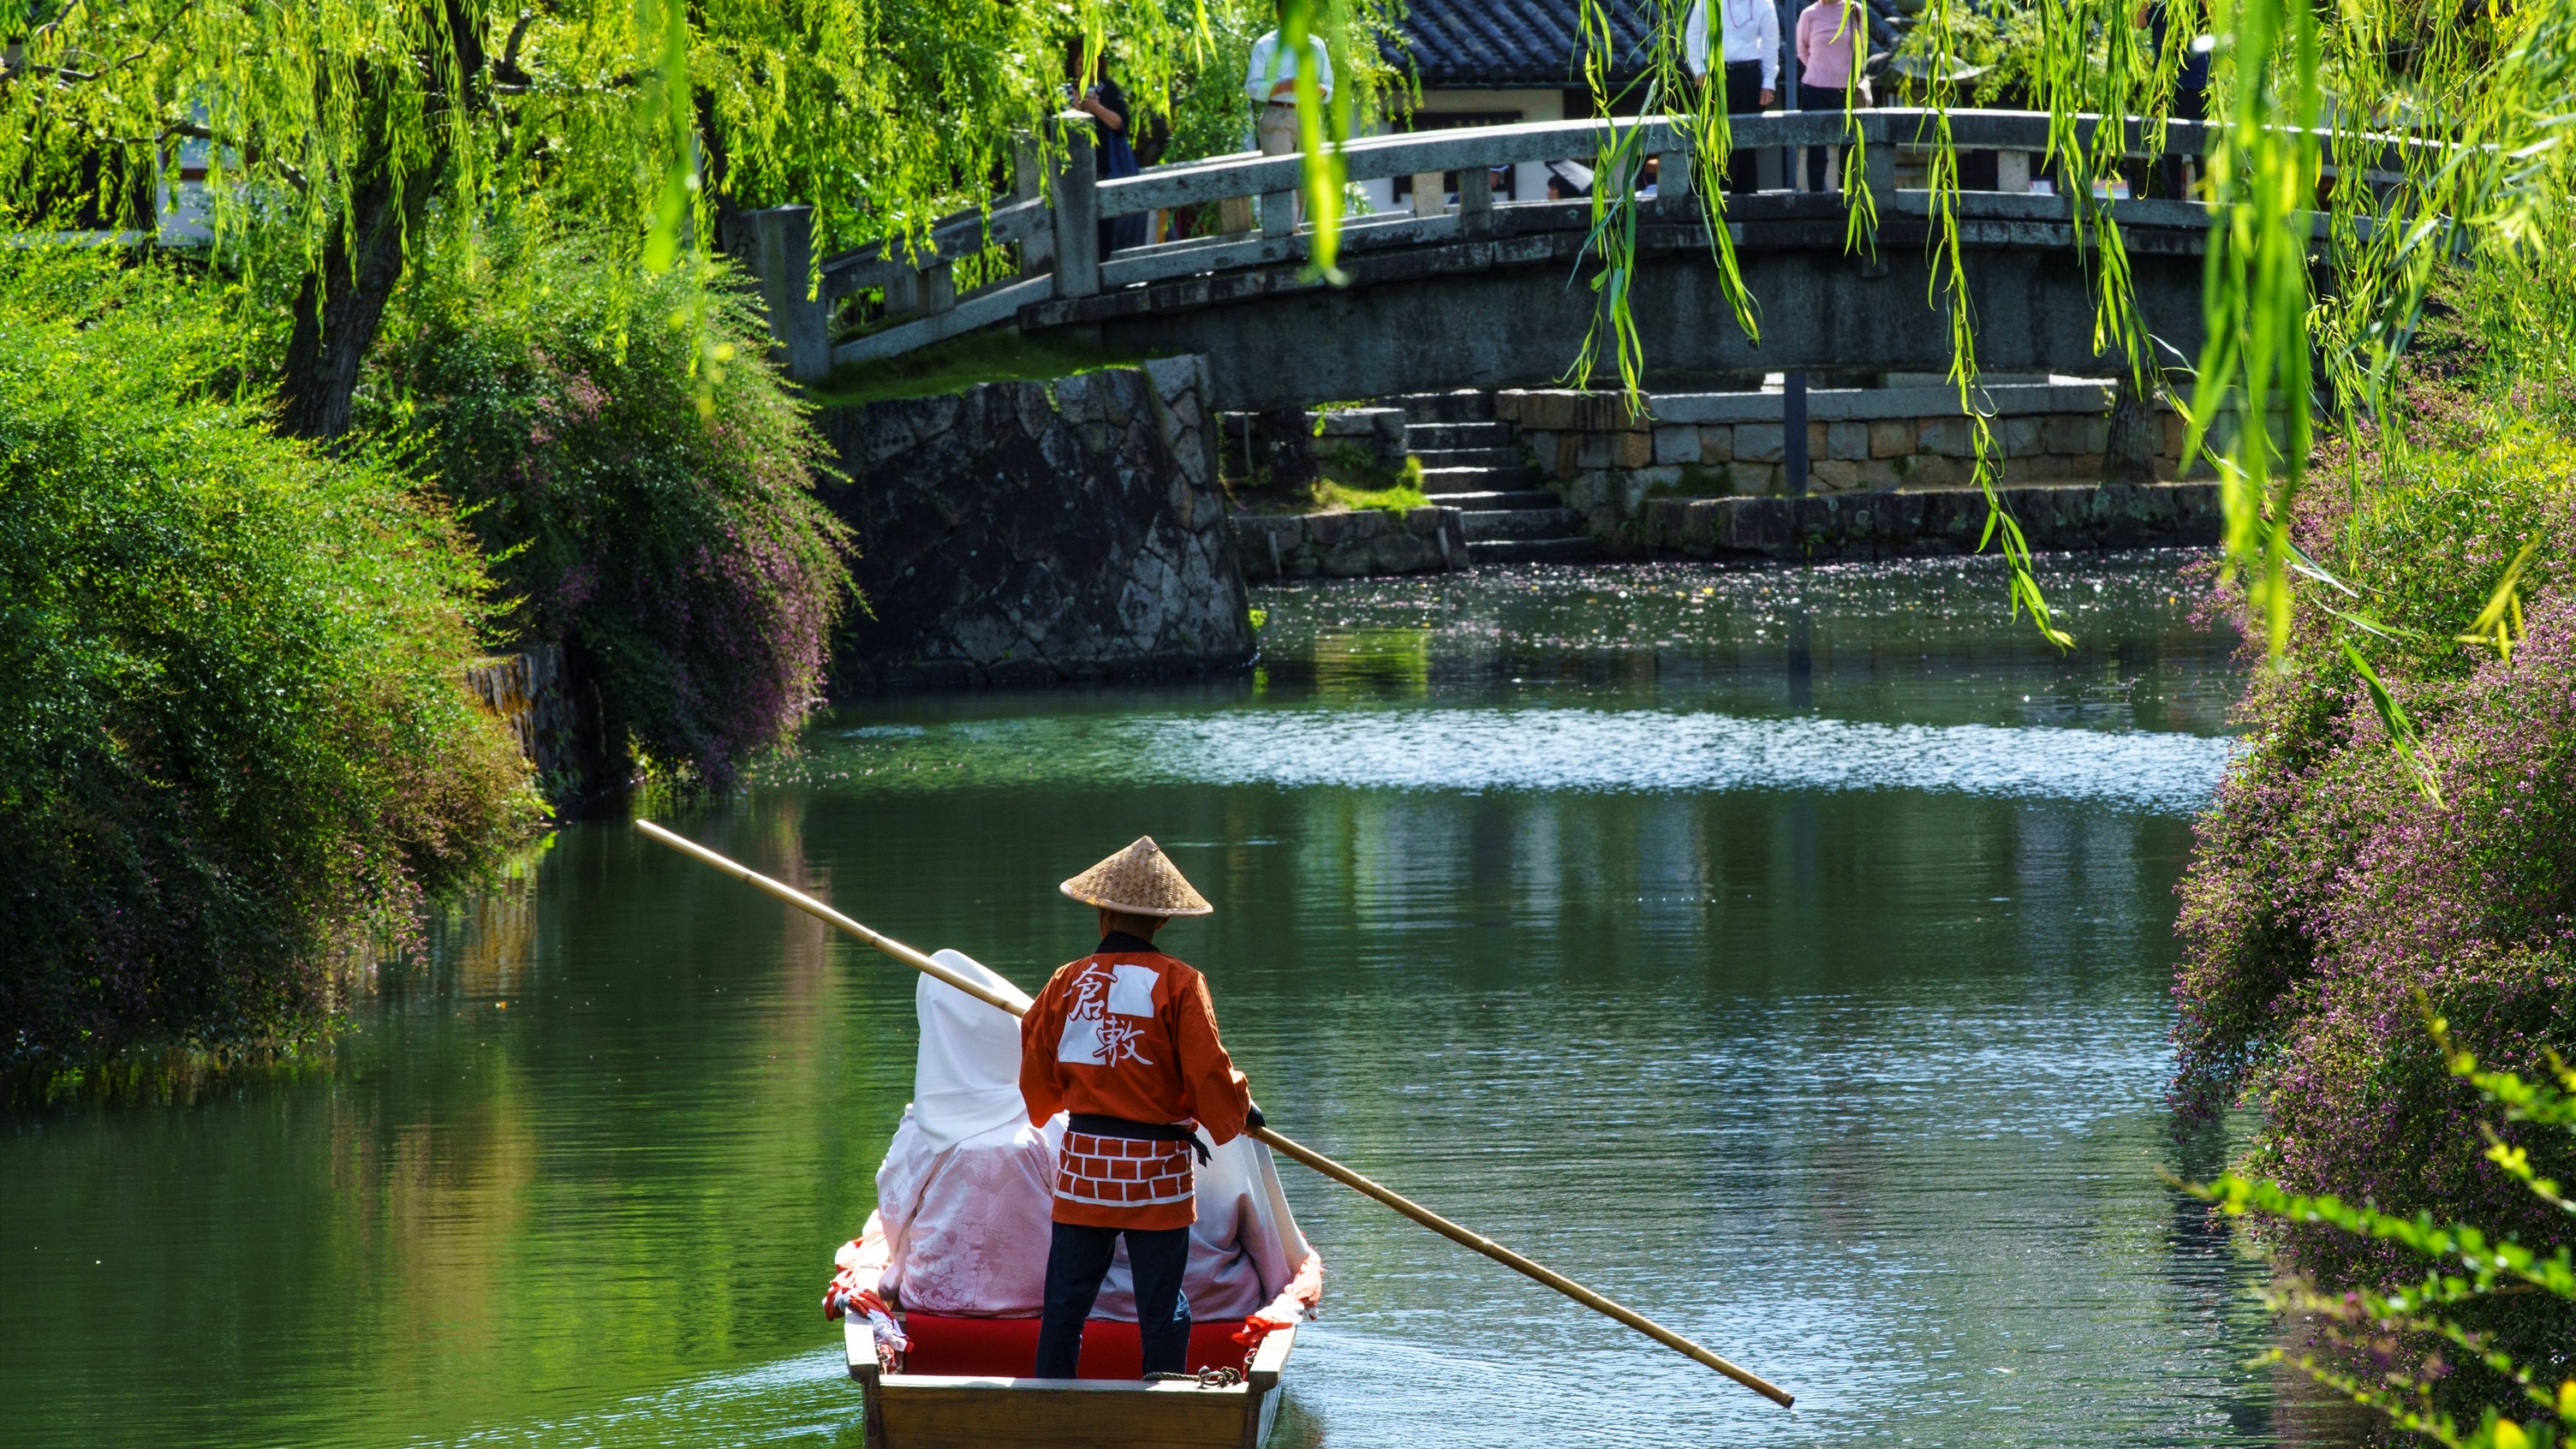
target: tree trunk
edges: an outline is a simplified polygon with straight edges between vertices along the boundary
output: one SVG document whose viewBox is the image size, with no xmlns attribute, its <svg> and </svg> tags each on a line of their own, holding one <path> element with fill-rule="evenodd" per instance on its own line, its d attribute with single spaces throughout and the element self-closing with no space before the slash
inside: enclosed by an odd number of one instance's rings
<svg viewBox="0 0 2576 1449">
<path fill-rule="evenodd" d="M 2141 392 L 2134 377 L 2125 370 L 2121 374 L 2109 416 L 2106 444 L 2102 457 L 2100 478 L 2103 483 L 2141 484 L 2155 482 L 2162 429 L 2153 394 Z"/>
<path fill-rule="evenodd" d="M 386 306 L 403 270 L 407 234 L 418 227 L 431 189 L 429 170 L 411 172 L 398 185 L 379 169 L 376 178 L 353 191 L 347 227 L 333 231 L 319 270 L 305 275 L 297 300 L 281 388 L 283 404 L 277 428 L 286 435 L 317 440 L 335 439 L 350 427 L 352 402 L 366 353 L 376 338 Z"/>
<path fill-rule="evenodd" d="M 346 433 L 351 423 L 352 402 L 364 362 L 405 265 L 407 245 L 422 223 L 428 201 L 447 171 L 450 107 L 461 97 L 468 105 L 479 92 L 486 64 L 475 14 L 463 0 L 429 0 L 442 11 L 439 34 L 449 53 L 426 52 L 416 57 L 427 80 L 418 122 L 433 140 L 424 161 L 397 174 L 391 130 L 399 109 L 386 78 L 361 66 L 356 83 L 374 119 L 375 135 L 349 197 L 347 215 L 329 237 L 319 270 L 306 275 L 299 290 L 281 384 L 280 433 L 325 442 Z"/>
</svg>

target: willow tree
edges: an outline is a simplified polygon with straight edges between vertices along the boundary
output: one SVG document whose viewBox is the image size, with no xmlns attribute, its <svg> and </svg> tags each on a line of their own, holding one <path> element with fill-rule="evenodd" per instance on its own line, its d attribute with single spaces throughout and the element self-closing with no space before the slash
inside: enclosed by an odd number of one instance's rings
<svg viewBox="0 0 2576 1449">
<path fill-rule="evenodd" d="M 2332 583 L 2329 562 L 2300 557 L 2289 526 L 2319 426 L 2362 425 L 2382 406 L 2438 272 L 2449 263 L 2474 275 L 2465 291 L 2500 347 L 2518 348 L 2535 368 L 2564 368 L 2576 332 L 2576 152 L 2576 0 L 2501 5 L 2393 0 L 2160 0 L 2169 18 L 2163 47 L 2152 44 L 2140 0 L 2014 0 L 2015 30 L 2032 43 L 2011 59 L 2017 81 L 2050 116 L 2048 163 L 2057 173 L 2096 293 L 2096 344 L 2145 396 L 2170 389 L 2221 479 L 2228 575 L 2245 589 L 2277 658 L 2288 627 L 2296 578 Z M 2142 329 L 2114 207 L 2091 184 L 2118 179 L 2124 162 L 2122 128 L 2086 125 L 2093 115 L 2141 117 L 2159 142 L 2186 47 L 2199 34 L 2214 36 L 2206 199 L 2213 205 L 2204 298 L 2206 344 L 2183 359 Z M 2012 604 L 2061 645 L 1997 482 L 1990 435 L 1977 403 L 1977 335 L 1957 214 L 1960 177 L 1948 116 L 1974 99 L 1959 88 L 1963 38 L 1991 29 L 1996 0 L 1926 0 L 1911 45 L 1927 64 L 1930 303 L 1951 317 L 1954 382 L 1974 432 L 1977 477 L 2010 568 Z M 1688 0 L 1645 0 L 1633 8 L 1650 33 L 1638 39 L 1615 33 L 1607 0 L 1581 0 L 1587 79 L 1601 108 L 1660 113 L 1691 137 L 1707 175 L 1723 164 L 1732 142 L 1715 88 L 1692 85 L 1681 70 Z M 1605 355 L 1631 392 L 1644 371 L 1623 288 L 1641 168 L 1616 136 L 1604 143 L 1595 242 L 1603 305 L 1573 371 L 1587 382 Z M 1873 248 L 1879 207 L 1857 162 L 1843 169 L 1851 249 Z M 1722 227 L 1710 230 L 1737 324 L 1758 338 L 1759 309 L 1737 281 Z M 1635 95 L 1612 96 L 1608 79 L 1634 46 L 1646 57 Z M 1711 187 L 1701 197 L 1715 223 L 1725 198 Z M 2270 422 L 2213 432 L 2223 417 Z"/>
<path fill-rule="evenodd" d="M 289 269 L 291 328 L 279 390 L 285 431 L 325 439 L 346 430 L 361 361 L 425 226 L 470 227 L 494 205 L 532 206 L 633 235 L 648 262 L 709 240 L 723 211 L 796 202 L 813 206 L 824 246 L 873 239 L 990 193 L 1023 137 L 1061 106 L 1066 41 L 1087 36 L 1094 55 L 1108 37 L 1132 92 L 1168 96 L 1175 79 L 1211 62 L 1212 33 L 1199 0 L 1120 6 L 1089 0 L 1034 6 L 975 0 L 567 0 L 520 9 L 466 0 L 0 0 L 0 223 L 30 229 L 144 221 L 155 177 L 189 154 L 203 158 L 216 245 L 241 266 Z"/>
</svg>

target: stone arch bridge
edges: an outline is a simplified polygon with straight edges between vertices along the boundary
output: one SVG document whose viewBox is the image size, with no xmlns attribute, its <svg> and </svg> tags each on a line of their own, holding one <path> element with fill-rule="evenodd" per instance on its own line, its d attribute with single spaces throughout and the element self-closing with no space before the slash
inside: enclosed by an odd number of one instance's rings
<svg viewBox="0 0 2576 1449">
<path fill-rule="evenodd" d="M 1944 372 L 1953 360 L 1950 316 L 1935 298 L 1932 193 L 1907 186 L 1928 150 L 1929 111 L 1873 109 L 1856 116 L 1878 219 L 1874 245 L 1852 251 L 1841 196 L 1780 190 L 1728 198 L 1724 214 L 1740 274 L 1759 310 L 1758 343 L 1734 323 L 1697 196 L 1687 138 L 1659 118 L 1540 123 L 1360 138 L 1342 152 L 1349 178 L 1415 177 L 1416 210 L 1344 221 L 1338 285 L 1311 274 L 1312 228 L 1296 221 L 1300 158 L 1232 155 L 1095 182 L 1085 121 L 1069 127 L 1064 167 L 1044 183 L 1024 164 L 1018 196 L 941 221 L 917 249 L 878 245 L 811 263 L 803 209 L 783 208 L 744 217 L 736 251 L 753 259 L 790 372 L 811 379 L 984 331 L 1077 336 L 1123 355 L 1205 355 L 1213 407 L 1250 410 L 1447 389 L 1542 385 L 1566 371 L 1598 306 L 1583 251 L 1594 223 L 1590 202 L 1495 202 L 1488 167 L 1593 157 L 1613 132 L 1636 130 L 1634 154 L 1658 156 L 1659 193 L 1640 210 L 1632 309 L 1648 365 L 1660 373 L 1742 375 L 1776 370 Z M 1995 190 L 1958 192 L 1955 203 L 1980 368 L 1996 373 L 2107 372 L 2112 365 L 2095 348 L 2095 288 L 2070 197 L 2030 189 L 2048 142 L 2045 115 L 1953 111 L 1952 144 L 1965 156 L 1992 157 Z M 2142 319 L 2175 359 L 2195 355 L 2202 335 L 2200 288 L 2210 208 L 2191 200 L 2115 199 L 2097 210 L 2120 229 Z M 1254 229 L 1098 253 L 1100 219 L 1258 197 Z M 1830 147 L 1848 136 L 1839 113 L 1775 113 L 1733 120 L 1736 147 Z M 1011 249 L 1017 273 L 966 295 L 955 288 L 955 263 L 997 247 Z M 2163 155 L 2197 159 L 2215 132 L 2181 121 L 2165 126 Z M 835 341 L 830 320 L 857 296 L 876 314 L 869 329 Z M 2130 121 L 2124 149 L 2146 155 L 2145 126 Z"/>
</svg>

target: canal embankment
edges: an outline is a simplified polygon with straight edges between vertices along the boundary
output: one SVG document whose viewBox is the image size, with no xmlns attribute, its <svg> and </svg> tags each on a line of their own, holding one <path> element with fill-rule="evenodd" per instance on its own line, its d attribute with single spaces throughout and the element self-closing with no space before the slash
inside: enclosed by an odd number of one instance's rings
<svg viewBox="0 0 2576 1449">
<path fill-rule="evenodd" d="M 1351 510 L 1295 516 L 1237 516 L 1238 549 L 1253 580 L 1436 572 L 1479 564 L 1677 557 L 1756 561 L 1847 561 L 1977 552 L 1984 540 L 1989 507 L 1975 480 L 1977 437 L 1955 387 L 1899 380 L 1895 386 L 1818 388 L 1808 394 L 1807 476 L 1792 486 L 1781 387 L 1645 395 L 1639 404 L 1615 393 L 1546 389 L 1425 394 L 1313 411 L 1293 419 L 1230 413 L 1219 424 L 1236 457 L 1276 470 L 1299 442 L 1311 449 L 1310 470 L 1360 451 L 1381 470 L 1407 467 L 1439 513 L 1374 520 Z M 2034 550 L 2080 552 L 2215 544 L 2220 524 L 2216 485 L 2184 461 L 2185 426 L 2169 405 L 2140 410 L 2134 434 L 2114 440 L 2117 389 L 2109 380 L 2061 378 L 1988 384 L 1977 395 L 1998 492 Z M 2107 470 L 2139 474 L 2133 481 L 2103 481 Z M 1459 547 L 1429 548 L 1454 528 Z"/>
<path fill-rule="evenodd" d="M 1267 581 L 1448 573 L 1483 564 L 1674 558 L 1756 562 L 1850 561 L 1978 552 L 1989 524 L 1987 497 L 1973 485 L 1977 437 L 1953 387 L 1914 384 L 1816 389 L 1809 398 L 1807 487 L 1789 486 L 1780 389 L 1645 394 L 1640 406 L 1617 394 L 1544 389 L 1451 391 L 1261 413 L 1216 413 L 1202 359 L 1182 357 L 826 407 L 819 418 L 843 477 L 818 489 L 855 543 L 854 577 L 869 606 L 836 634 L 829 683 L 835 698 L 888 689 L 951 689 L 1205 675 L 1245 666 L 1254 654 L 1245 587 Z M 2035 550 L 2081 552 L 2213 544 L 2219 531 L 2215 487 L 2182 475 L 2182 425 L 2170 411 L 2147 410 L 2138 437 L 2114 439 L 2116 388 L 2101 380 L 1997 381 L 1978 395 L 2002 498 Z M 2093 482 L 2124 448 L 2151 477 L 2131 484 Z"/>
<path fill-rule="evenodd" d="M 1805 477 L 1792 480 L 1782 389 L 1649 394 L 1640 408 L 1615 395 L 1546 390 L 1502 391 L 1494 407 L 1534 466 L 1607 551 L 1620 556 L 1848 560 L 1977 552 L 1985 539 L 1989 506 L 1977 483 L 1978 427 L 1952 385 L 1814 388 L 1806 397 Z M 2032 549 L 2075 552 L 2216 544 L 2220 523 L 2217 487 L 2184 456 L 2188 428 L 2169 405 L 2140 410 L 2131 436 L 2115 438 L 2117 387 L 2108 380 L 2055 378 L 1987 384 L 1977 392 L 1989 470 Z M 2123 459 L 2131 479 L 2110 479 Z"/>
<path fill-rule="evenodd" d="M 817 491 L 854 536 L 853 577 L 870 605 L 836 636 L 830 680 L 836 695 L 883 689 L 1030 685 L 1183 675 L 1240 667 L 1254 652 L 1244 579 L 1218 478 L 1199 359 L 1173 358 L 1042 381 L 989 382 L 938 395 L 823 409 L 819 420 L 844 476 Z"/>
</svg>

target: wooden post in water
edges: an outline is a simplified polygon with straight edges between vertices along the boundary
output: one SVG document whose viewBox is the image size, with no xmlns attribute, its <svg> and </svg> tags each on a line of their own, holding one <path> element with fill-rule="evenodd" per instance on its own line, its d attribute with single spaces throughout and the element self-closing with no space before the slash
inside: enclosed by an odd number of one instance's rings
<svg viewBox="0 0 2576 1449">
<path fill-rule="evenodd" d="M 1627 1307 L 1414 1203 L 1369 1178 L 1267 1127 L 1247 1128 L 1248 1134 L 1316 1171 L 1365 1194 L 1413 1220 L 1699 1362 L 1785 1407 L 1794 1404 L 1793 1395 Z M 756 872 L 652 822 L 639 819 L 634 824 L 646 836 L 830 924 L 920 972 L 1019 1017 L 1025 1015 L 1034 1000 L 1012 988 L 998 990 L 948 969 L 931 957 L 862 924 L 798 890 Z"/>
</svg>

